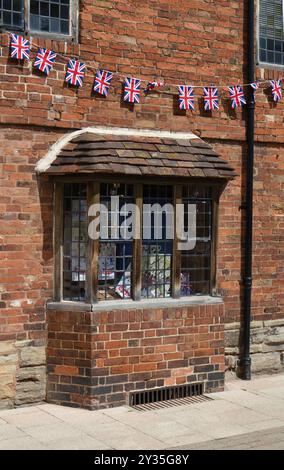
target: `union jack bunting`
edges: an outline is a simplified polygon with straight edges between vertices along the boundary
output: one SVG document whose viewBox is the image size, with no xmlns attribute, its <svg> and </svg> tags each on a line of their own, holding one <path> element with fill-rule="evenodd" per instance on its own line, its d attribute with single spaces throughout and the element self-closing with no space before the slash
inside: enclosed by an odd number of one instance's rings
<svg viewBox="0 0 284 470">
<path fill-rule="evenodd" d="M 179 108 L 182 110 L 194 110 L 194 103 L 193 88 L 189 86 L 183 85 L 185 86 L 180 86 L 178 87 L 179 93 Z"/>
<path fill-rule="evenodd" d="M 67 66 L 67 69 L 65 81 L 69 84 L 76 86 L 82 86 L 86 67 L 86 64 L 78 61 L 74 59 L 70 59 L 70 60 Z"/>
<path fill-rule="evenodd" d="M 210 110 L 219 109 L 218 90 L 218 88 L 212 87 L 205 87 L 204 90 L 204 106 L 205 110 Z"/>
<path fill-rule="evenodd" d="M 34 66 L 42 72 L 43 72 L 47 75 L 48 75 L 52 68 L 57 54 L 50 50 L 48 50 L 44 48 L 39 48 L 38 51 L 37 55 L 34 62 Z"/>
<path fill-rule="evenodd" d="M 94 85 L 93 90 L 105 96 L 107 96 L 109 92 L 109 89 L 111 81 L 113 77 L 113 73 L 103 70 L 99 69 L 96 73 Z"/>
<path fill-rule="evenodd" d="M 231 107 L 234 109 L 238 107 L 243 106 L 247 103 L 246 102 L 244 95 L 243 88 L 239 85 L 235 86 L 228 87 L 230 95 L 231 103 Z"/>
<path fill-rule="evenodd" d="M 10 48 L 11 56 L 12 58 L 21 60 L 25 59 L 29 59 L 30 49 L 30 42 L 26 39 L 24 39 L 21 35 L 11 34 L 11 39 Z"/>
<path fill-rule="evenodd" d="M 124 87 L 124 101 L 132 103 L 139 103 L 140 101 L 140 88 L 141 80 L 135 78 L 127 77 L 125 78 Z"/>
<path fill-rule="evenodd" d="M 146 94 L 149 91 L 153 90 L 154 88 L 163 86 L 163 83 L 160 81 L 154 81 L 152 82 L 148 82 L 148 83 L 144 91 Z"/>
<path fill-rule="evenodd" d="M 253 89 L 255 91 L 258 89 L 260 84 L 257 82 L 253 82 L 255 83 L 251 83 L 250 85 Z"/>
<path fill-rule="evenodd" d="M 270 83 L 272 87 L 272 92 L 274 101 L 279 102 L 282 97 L 281 80 L 271 80 Z"/>
</svg>

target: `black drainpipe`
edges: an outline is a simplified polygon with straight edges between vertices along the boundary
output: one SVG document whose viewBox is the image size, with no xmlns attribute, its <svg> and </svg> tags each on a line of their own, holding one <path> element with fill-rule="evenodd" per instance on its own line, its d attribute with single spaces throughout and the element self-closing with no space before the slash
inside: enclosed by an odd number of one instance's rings
<svg viewBox="0 0 284 470">
<path fill-rule="evenodd" d="M 239 366 L 239 375 L 243 380 L 251 380 L 250 336 L 251 310 L 252 275 L 252 255 L 253 233 L 253 180 L 254 158 L 254 114 L 255 106 L 254 91 L 252 87 L 248 87 L 247 116 L 247 148 L 246 171 L 246 195 L 245 208 L 246 212 L 245 227 L 244 267 L 243 276 L 243 319 L 241 331 L 241 350 Z M 254 48 L 254 15 L 255 9 L 254 4 L 254 0 L 248 0 L 248 40 L 247 45 L 248 83 L 252 83 L 255 81 Z"/>
</svg>

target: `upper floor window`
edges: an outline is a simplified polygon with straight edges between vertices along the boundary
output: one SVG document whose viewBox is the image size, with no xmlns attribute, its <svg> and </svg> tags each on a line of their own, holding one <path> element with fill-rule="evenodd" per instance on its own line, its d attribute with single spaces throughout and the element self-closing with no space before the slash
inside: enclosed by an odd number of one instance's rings
<svg viewBox="0 0 284 470">
<path fill-rule="evenodd" d="M 21 30 L 35 34 L 70 37 L 74 37 L 76 33 L 76 27 L 78 7 L 78 0 L 30 0 L 26 3 L 25 0 L 0 0 L 0 26 L 13 30 Z"/>
<path fill-rule="evenodd" d="M 284 65 L 284 30 L 283 21 L 282 0 L 259 0 L 258 27 L 258 61 L 263 64 L 280 65 Z"/>
</svg>

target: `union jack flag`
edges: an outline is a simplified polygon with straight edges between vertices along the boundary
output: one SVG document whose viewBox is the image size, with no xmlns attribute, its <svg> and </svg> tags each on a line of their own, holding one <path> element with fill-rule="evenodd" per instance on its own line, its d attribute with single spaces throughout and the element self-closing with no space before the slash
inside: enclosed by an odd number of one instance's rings
<svg viewBox="0 0 284 470">
<path fill-rule="evenodd" d="M 258 83 L 260 82 L 253 82 L 255 83 L 251 83 L 250 85 L 253 89 L 255 91 L 258 89 L 260 84 Z"/>
<path fill-rule="evenodd" d="M 135 78 L 127 77 L 125 78 L 124 87 L 124 101 L 132 103 L 139 103 L 140 101 L 140 88 L 141 80 Z"/>
<path fill-rule="evenodd" d="M 271 80 L 270 83 L 272 87 L 272 92 L 274 101 L 279 102 L 282 97 L 281 80 Z"/>
<path fill-rule="evenodd" d="M 151 82 L 148 82 L 148 83 L 144 91 L 146 93 L 154 89 L 154 88 L 163 86 L 163 83 L 160 81 L 155 81 Z"/>
<path fill-rule="evenodd" d="M 12 58 L 21 60 L 25 59 L 29 59 L 30 49 L 30 42 L 26 39 L 19 35 L 13 34 L 11 34 L 11 41 L 10 45 L 11 51 L 11 56 Z"/>
<path fill-rule="evenodd" d="M 218 90 L 218 88 L 212 87 L 205 87 L 204 90 L 204 106 L 205 110 L 210 110 L 219 109 Z"/>
<path fill-rule="evenodd" d="M 113 73 L 103 70 L 99 69 L 98 71 L 97 69 L 93 90 L 105 96 L 107 96 L 109 91 L 110 84 L 113 77 Z"/>
<path fill-rule="evenodd" d="M 52 68 L 57 54 L 50 50 L 48 50 L 44 48 L 39 48 L 38 51 L 37 55 L 34 62 L 34 66 L 42 72 L 43 72 L 47 75 L 48 75 Z"/>
<path fill-rule="evenodd" d="M 178 87 L 179 93 L 179 108 L 182 110 L 194 110 L 194 103 L 193 88 L 189 86 L 183 85 L 185 86 L 180 86 Z"/>
<path fill-rule="evenodd" d="M 230 95 L 231 103 L 231 107 L 234 109 L 238 107 L 243 106 L 247 103 L 246 102 L 244 95 L 243 88 L 239 85 L 235 86 L 228 87 Z"/>
<path fill-rule="evenodd" d="M 86 66 L 86 64 L 78 61 L 74 59 L 70 59 L 70 60 L 67 66 L 67 69 L 65 81 L 70 84 L 76 86 L 80 86 L 80 88 L 83 84 L 83 80 L 85 72 Z"/>
</svg>

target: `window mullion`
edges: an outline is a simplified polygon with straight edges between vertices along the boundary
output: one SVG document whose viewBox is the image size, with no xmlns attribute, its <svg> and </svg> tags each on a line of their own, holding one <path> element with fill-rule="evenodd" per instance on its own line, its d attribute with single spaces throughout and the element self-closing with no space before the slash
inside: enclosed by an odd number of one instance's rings
<svg viewBox="0 0 284 470">
<path fill-rule="evenodd" d="M 132 298 L 135 300 L 141 300 L 141 265 L 142 243 L 142 233 L 143 199 L 143 191 L 142 184 L 137 184 L 135 187 L 135 202 L 137 210 L 135 216 L 135 233 L 133 243 L 133 258 L 132 281 Z"/>
<path fill-rule="evenodd" d="M 24 0 L 24 30 L 26 34 L 29 30 L 29 16 L 30 4 L 30 0 Z"/>
<path fill-rule="evenodd" d="M 216 290 L 217 288 L 216 284 L 217 262 L 217 256 L 218 234 L 218 221 L 219 203 L 218 205 L 219 197 L 219 188 L 214 187 L 212 191 L 212 198 L 211 202 L 212 206 L 211 234 L 211 252 L 210 273 L 211 271 L 210 280 L 210 294 L 212 295 L 216 294 Z"/>
<path fill-rule="evenodd" d="M 98 282 L 98 266 L 99 244 L 99 238 L 93 239 L 88 235 L 87 255 L 87 259 L 88 265 L 86 272 L 87 276 L 86 281 L 86 301 L 92 303 L 97 302 Z M 96 204 L 100 204 L 100 190 L 98 182 L 89 182 L 87 186 L 87 202 L 88 212 L 91 205 Z M 88 227 L 95 217 L 93 216 L 88 216 Z"/>
<path fill-rule="evenodd" d="M 174 188 L 174 234 L 173 245 L 172 268 L 172 298 L 180 298 L 181 284 L 181 253 L 178 249 L 178 243 L 179 241 L 177 237 L 177 226 L 181 226 L 183 222 L 180 218 L 180 213 L 176 211 L 176 204 L 182 204 L 182 185 L 175 185 Z"/>
<path fill-rule="evenodd" d="M 53 236 L 54 269 L 54 289 L 53 287 L 55 301 L 61 301 L 63 298 L 63 268 L 62 264 L 63 256 L 63 183 L 55 183 L 54 200 L 54 214 L 53 221 L 54 219 L 53 227 L 54 225 Z"/>
</svg>

